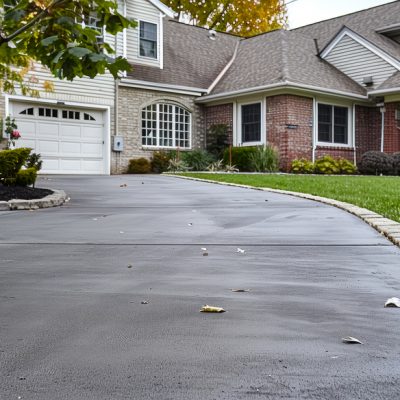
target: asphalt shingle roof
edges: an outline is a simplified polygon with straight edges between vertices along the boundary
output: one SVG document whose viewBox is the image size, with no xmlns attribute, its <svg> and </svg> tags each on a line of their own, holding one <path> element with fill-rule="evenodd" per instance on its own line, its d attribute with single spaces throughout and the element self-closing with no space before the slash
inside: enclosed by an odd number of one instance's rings
<svg viewBox="0 0 400 400">
<path fill-rule="evenodd" d="M 367 95 L 367 90 L 330 64 L 318 57 L 314 39 L 317 39 L 320 51 L 331 41 L 342 28 L 346 26 L 373 43 L 395 58 L 400 60 L 400 45 L 393 40 L 375 31 L 381 28 L 400 23 L 400 0 L 388 4 L 288 31 L 280 30 L 245 39 L 222 33 L 217 34 L 216 40 L 211 40 L 207 30 L 179 23 L 172 20 L 166 20 L 164 31 L 164 70 L 136 64 L 130 77 L 138 80 L 207 89 L 215 80 L 234 55 L 237 46 L 237 53 L 232 65 L 214 88 L 211 94 L 221 94 L 286 82 L 340 91 L 360 95 Z M 380 88 L 398 87 L 400 82 L 400 73 L 388 79 Z"/>
<path fill-rule="evenodd" d="M 134 79 L 142 80 L 152 82 L 207 89 L 229 62 L 232 58 L 239 38 L 235 36 L 218 32 L 216 40 L 209 39 L 209 31 L 205 29 L 177 22 L 173 20 L 167 19 L 164 25 L 164 68 L 160 69 L 156 67 L 134 64 L 132 72 L 128 76 Z"/>
</svg>

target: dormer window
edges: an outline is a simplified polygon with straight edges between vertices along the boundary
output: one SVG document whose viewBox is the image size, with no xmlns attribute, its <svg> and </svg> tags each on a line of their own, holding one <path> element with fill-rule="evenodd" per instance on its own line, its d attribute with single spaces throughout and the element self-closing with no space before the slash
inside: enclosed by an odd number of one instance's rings
<svg viewBox="0 0 400 400">
<path fill-rule="evenodd" d="M 142 21 L 140 21 L 140 56 L 154 59 L 158 59 L 157 50 L 157 24 L 150 23 Z"/>
</svg>

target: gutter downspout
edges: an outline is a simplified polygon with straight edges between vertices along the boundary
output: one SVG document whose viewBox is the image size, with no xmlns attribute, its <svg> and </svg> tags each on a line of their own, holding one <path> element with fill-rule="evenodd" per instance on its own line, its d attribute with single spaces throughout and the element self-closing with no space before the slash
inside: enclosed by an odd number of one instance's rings
<svg viewBox="0 0 400 400">
<path fill-rule="evenodd" d="M 353 102 L 352 123 L 352 139 L 353 143 L 354 159 L 353 158 L 355 167 L 357 164 L 356 144 L 356 106 Z"/>
<path fill-rule="evenodd" d="M 386 109 L 384 105 L 381 108 L 380 106 L 381 118 L 381 152 L 384 152 L 384 142 L 385 124 L 385 115 Z"/>
<path fill-rule="evenodd" d="M 313 97 L 313 112 L 312 131 L 312 160 L 313 164 L 315 162 L 316 144 L 316 137 L 317 127 L 316 123 L 317 119 L 317 102 L 315 97 Z"/>
</svg>

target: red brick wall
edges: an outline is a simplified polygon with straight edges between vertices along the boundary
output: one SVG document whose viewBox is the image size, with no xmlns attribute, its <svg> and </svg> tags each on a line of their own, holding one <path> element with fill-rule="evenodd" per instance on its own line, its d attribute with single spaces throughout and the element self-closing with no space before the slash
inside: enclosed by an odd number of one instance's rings
<svg viewBox="0 0 400 400">
<path fill-rule="evenodd" d="M 283 170 L 289 171 L 292 159 L 301 158 L 312 159 L 312 139 L 313 103 L 313 99 L 292 95 L 280 95 L 267 98 L 267 111 L 266 115 L 267 135 L 269 144 L 273 145 L 279 149 L 281 162 L 280 168 Z"/>
<path fill-rule="evenodd" d="M 356 144 L 357 160 L 359 160 L 364 153 L 371 150 L 380 151 L 381 125 L 381 115 L 378 107 L 373 107 L 355 106 L 355 140 Z"/>
<path fill-rule="evenodd" d="M 384 152 L 391 153 L 400 152 L 400 121 L 396 121 L 395 117 L 396 109 L 400 109 L 400 103 L 388 103 L 384 106 L 386 107 L 385 120 Z"/>
<path fill-rule="evenodd" d="M 317 146 L 315 154 L 315 159 L 321 158 L 322 157 L 326 155 L 328 155 L 334 158 L 343 158 L 347 159 L 353 163 L 354 163 L 354 152 L 353 148 L 347 148 L 326 146 Z"/>
<path fill-rule="evenodd" d="M 230 104 L 226 104 L 206 107 L 205 112 L 206 126 L 206 130 L 208 133 L 209 128 L 214 125 L 220 124 L 224 124 L 228 126 L 228 135 L 232 144 L 233 124 L 233 105 L 231 102 Z"/>
</svg>

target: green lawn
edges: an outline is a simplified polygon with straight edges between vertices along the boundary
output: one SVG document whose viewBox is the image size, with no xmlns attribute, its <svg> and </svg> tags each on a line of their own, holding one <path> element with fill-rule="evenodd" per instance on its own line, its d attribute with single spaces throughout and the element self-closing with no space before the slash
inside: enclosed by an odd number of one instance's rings
<svg viewBox="0 0 400 400">
<path fill-rule="evenodd" d="M 285 175 L 273 174 L 269 175 L 245 174 L 223 174 L 195 173 L 185 173 L 180 175 L 211 180 L 216 181 L 250 185 L 256 187 L 265 187 L 305 193 L 329 198 L 350 203 L 373 211 L 393 220 L 400 222 L 400 177 L 381 177 L 359 176 L 316 176 L 294 175 Z"/>
</svg>

